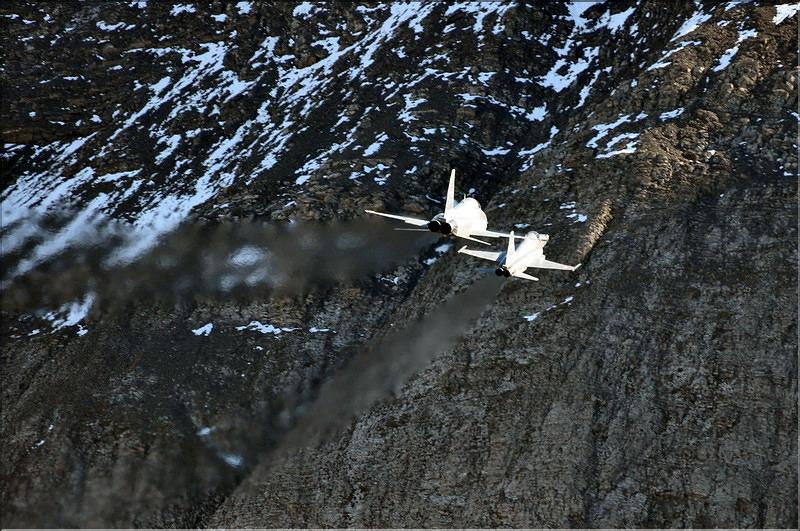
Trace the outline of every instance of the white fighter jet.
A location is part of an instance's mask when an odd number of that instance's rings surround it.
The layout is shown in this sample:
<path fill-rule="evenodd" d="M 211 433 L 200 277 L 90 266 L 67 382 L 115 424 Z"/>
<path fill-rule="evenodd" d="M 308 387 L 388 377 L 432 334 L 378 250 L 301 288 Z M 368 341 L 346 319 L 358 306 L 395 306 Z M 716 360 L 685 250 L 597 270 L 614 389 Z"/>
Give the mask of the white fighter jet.
<path fill-rule="evenodd" d="M 457 203 L 454 201 L 455 169 L 451 171 L 444 212 L 436 215 L 430 220 L 426 220 L 391 214 L 382 213 L 371 210 L 364 210 L 368 213 L 399 220 L 418 227 L 427 226 L 427 230 L 445 235 L 451 235 L 487 245 L 490 243 L 472 237 L 477 236 L 496 238 L 505 237 L 514 237 L 513 234 L 496 232 L 487 230 L 487 217 L 477 200 L 465 197 L 463 201 Z M 398 230 L 423 231 L 426 229 L 396 229 Z M 519 239 L 524 239 L 520 236 L 515 237 Z"/>
<path fill-rule="evenodd" d="M 575 271 L 581 264 L 571 266 L 549 261 L 544 256 L 543 249 L 549 239 L 548 235 L 533 232 L 529 232 L 519 246 L 515 248 L 513 230 L 509 237 L 507 252 L 492 252 L 471 250 L 464 246 L 457 252 L 496 262 L 498 265 L 494 273 L 498 276 L 510 277 L 512 276 L 537 281 L 536 277 L 526 274 L 525 270 L 530 267 L 537 268 Z"/>

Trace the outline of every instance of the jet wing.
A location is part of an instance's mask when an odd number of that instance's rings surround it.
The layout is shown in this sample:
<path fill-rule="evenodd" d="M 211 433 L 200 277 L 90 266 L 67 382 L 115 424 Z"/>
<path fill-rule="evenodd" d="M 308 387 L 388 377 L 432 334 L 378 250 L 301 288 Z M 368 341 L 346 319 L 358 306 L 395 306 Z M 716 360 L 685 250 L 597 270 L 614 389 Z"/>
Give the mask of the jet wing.
<path fill-rule="evenodd" d="M 456 233 L 452 233 L 452 236 L 465 239 L 483 244 L 484 245 L 492 245 L 489 243 L 481 240 L 470 236 L 462 235 Z"/>
<path fill-rule="evenodd" d="M 554 262 L 548 260 L 544 260 L 531 266 L 532 267 L 546 269 L 551 269 L 562 270 L 573 271 L 579 268 L 581 264 L 578 264 L 574 266 L 571 266 Z"/>
<path fill-rule="evenodd" d="M 502 253 L 500 252 L 483 251 L 471 250 L 466 247 L 468 246 L 463 246 L 458 252 L 494 262 L 496 262 Z"/>
<path fill-rule="evenodd" d="M 400 220 L 406 223 L 417 226 L 424 226 L 428 224 L 429 220 L 422 220 L 414 218 L 397 215 L 382 213 L 370 210 L 365 210 L 365 212 L 372 214 L 394 219 Z"/>
<path fill-rule="evenodd" d="M 490 237 L 497 238 L 508 238 L 512 234 L 499 232 L 485 230 L 483 231 L 477 231 L 471 234 L 478 236 Z M 516 239 L 525 239 L 525 236 L 519 235 L 512 236 Z"/>

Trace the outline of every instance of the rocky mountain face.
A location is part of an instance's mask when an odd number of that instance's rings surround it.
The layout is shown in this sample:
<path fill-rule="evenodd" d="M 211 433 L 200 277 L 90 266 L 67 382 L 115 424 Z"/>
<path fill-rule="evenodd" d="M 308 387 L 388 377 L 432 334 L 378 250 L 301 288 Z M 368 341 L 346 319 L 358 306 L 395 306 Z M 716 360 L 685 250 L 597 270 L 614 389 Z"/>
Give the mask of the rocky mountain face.
<path fill-rule="evenodd" d="M 47 3 L 17 1 L 3 4 L 2 193 L 2 526 L 397 527 L 797 527 L 797 133 L 797 5 L 760 2 L 609 2 L 313 3 L 207 2 Z M 363 214 L 365 207 L 429 218 L 439 211 L 450 168 L 456 168 L 458 189 L 483 203 L 492 229 L 548 232 L 547 258 L 584 265 L 576 272 L 541 271 L 539 282 L 487 278 L 478 261 L 455 252 L 463 243 L 393 230 Z"/>

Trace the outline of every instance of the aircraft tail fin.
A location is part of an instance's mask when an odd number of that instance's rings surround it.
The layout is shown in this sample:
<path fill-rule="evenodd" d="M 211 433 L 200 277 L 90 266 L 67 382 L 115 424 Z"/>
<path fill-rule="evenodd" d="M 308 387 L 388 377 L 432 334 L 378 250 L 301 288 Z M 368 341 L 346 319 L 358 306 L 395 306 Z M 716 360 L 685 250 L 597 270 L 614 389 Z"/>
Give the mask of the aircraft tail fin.
<path fill-rule="evenodd" d="M 512 260 L 515 253 L 515 243 L 514 239 L 515 239 L 514 233 L 512 230 L 509 234 L 509 239 L 506 256 L 505 263 L 507 264 L 511 263 Z"/>
<path fill-rule="evenodd" d="M 452 169 L 450 176 L 448 187 L 444 214 L 447 219 L 454 205 L 454 198 L 455 176 L 455 169 Z"/>

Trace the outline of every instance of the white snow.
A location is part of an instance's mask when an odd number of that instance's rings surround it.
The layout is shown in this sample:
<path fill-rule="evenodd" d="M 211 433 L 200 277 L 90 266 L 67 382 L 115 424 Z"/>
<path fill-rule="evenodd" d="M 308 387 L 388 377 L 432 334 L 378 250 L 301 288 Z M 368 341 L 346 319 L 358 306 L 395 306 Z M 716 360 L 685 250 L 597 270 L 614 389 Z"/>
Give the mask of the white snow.
<path fill-rule="evenodd" d="M 586 147 L 593 148 L 598 148 L 598 142 L 606 136 L 611 131 L 622 124 L 630 121 L 630 115 L 627 114 L 620 117 L 612 123 L 602 123 L 592 126 L 592 129 L 598 132 L 594 137 L 587 142 Z"/>
<path fill-rule="evenodd" d="M 587 221 L 588 217 L 586 215 L 575 212 L 576 207 L 576 203 L 573 201 L 562 203 L 559 207 L 560 210 L 569 210 L 573 211 L 566 215 L 567 218 L 575 220 L 575 222 L 583 222 Z"/>
<path fill-rule="evenodd" d="M 639 133 L 624 133 L 616 136 L 607 142 L 606 147 L 611 148 L 612 147 L 621 141 L 627 139 L 635 139 L 639 137 Z"/>
<path fill-rule="evenodd" d="M 532 322 L 538 319 L 540 315 L 540 312 L 538 312 L 530 315 L 524 316 L 522 318 L 529 322 Z"/>
<path fill-rule="evenodd" d="M 347 50 L 357 45 L 367 48 L 361 56 L 359 67 L 351 67 L 349 79 L 353 79 L 371 65 L 374 61 L 373 57 L 383 43 L 391 38 L 396 30 L 404 24 L 414 28 L 419 25 L 421 20 L 427 17 L 436 5 L 432 3 L 413 2 L 408 4 L 390 3 L 390 13 L 380 27 L 355 45 L 351 46 Z"/>
<path fill-rule="evenodd" d="M 251 245 L 247 245 L 236 250 L 229 259 L 229 261 L 233 266 L 244 268 L 253 266 L 265 260 L 267 255 L 261 248 Z"/>
<path fill-rule="evenodd" d="M 655 69 L 663 68 L 668 66 L 672 63 L 665 60 L 686 47 L 691 45 L 693 46 L 703 44 L 699 41 L 693 41 L 684 41 L 678 44 L 676 48 L 666 51 L 659 59 L 656 63 L 654 63 L 647 68 L 646 71 L 651 71 Z"/>
<path fill-rule="evenodd" d="M 547 114 L 546 109 L 546 105 L 543 105 L 530 110 L 514 105 L 503 102 L 491 96 L 475 95 L 468 93 L 457 94 L 466 102 L 469 103 L 476 100 L 484 100 L 492 104 L 505 108 L 510 112 L 531 121 L 542 121 Z M 431 131 L 435 131 L 435 129 L 431 129 Z"/>
<path fill-rule="evenodd" d="M 571 85 L 577 79 L 578 75 L 588 68 L 590 64 L 598 55 L 599 51 L 599 47 L 581 47 L 580 50 L 582 57 L 574 62 L 571 62 L 563 58 L 559 58 L 548 73 L 538 79 L 538 83 L 542 86 L 551 88 L 557 92 L 561 92 L 565 88 Z M 566 65 L 570 65 L 565 74 L 560 74 L 559 71 Z"/>
<path fill-rule="evenodd" d="M 712 17 L 710 14 L 704 14 L 701 10 L 697 10 L 693 15 L 682 24 L 670 40 L 670 41 L 674 41 L 694 31 L 702 24 Z"/>
<path fill-rule="evenodd" d="M 550 146 L 551 141 L 547 141 L 539 144 L 530 149 L 525 150 L 521 150 L 517 153 L 521 156 L 526 156 L 535 154 L 546 148 Z"/>
<path fill-rule="evenodd" d="M 223 13 L 224 14 L 211 15 L 211 18 L 215 20 L 216 22 L 223 23 L 227 20 L 227 15 Z"/>
<path fill-rule="evenodd" d="M 156 164 L 159 164 L 172 154 L 179 144 L 181 139 L 181 135 L 177 134 L 168 137 L 159 139 L 159 144 L 164 143 L 168 146 L 160 153 L 156 156 L 155 161 Z"/>
<path fill-rule="evenodd" d="M 414 96 L 410 94 L 404 94 L 404 99 L 405 103 L 403 111 L 398 114 L 398 118 L 402 121 L 407 123 L 415 119 L 413 113 L 412 115 L 411 110 L 426 102 L 426 100 L 422 98 L 414 98 Z"/>
<path fill-rule="evenodd" d="M 170 14 L 173 16 L 175 16 L 185 12 L 188 13 L 195 13 L 196 9 L 193 5 L 189 4 L 177 4 L 172 7 Z"/>
<path fill-rule="evenodd" d="M 511 150 L 507 148 L 497 147 L 496 148 L 490 149 L 482 148 L 481 150 L 485 155 L 490 156 L 507 155 Z"/>
<path fill-rule="evenodd" d="M 212 333 L 213 329 L 213 324 L 214 323 L 210 322 L 198 328 L 192 330 L 192 333 L 197 336 L 208 336 Z"/>
<path fill-rule="evenodd" d="M 329 37 L 322 39 L 318 40 L 311 43 L 311 47 L 319 46 L 323 48 L 327 51 L 329 55 L 337 52 L 340 48 L 340 43 L 339 45 L 340 37 Z"/>
<path fill-rule="evenodd" d="M 236 327 L 237 331 L 249 330 L 258 332 L 262 334 L 269 334 L 278 335 L 284 332 L 289 332 L 297 330 L 299 328 L 280 327 L 276 327 L 270 324 L 264 324 L 259 321 L 254 320 L 246 325 Z"/>
<path fill-rule="evenodd" d="M 363 155 L 368 157 L 378 152 L 382 146 L 384 142 L 388 139 L 388 135 L 385 133 L 381 133 L 376 139 L 374 143 L 373 143 L 364 150 Z"/>
<path fill-rule="evenodd" d="M 796 3 L 780 4 L 775 6 L 776 10 L 776 14 L 773 18 L 773 23 L 777 25 L 782 23 L 786 19 L 794 16 L 800 9 L 800 3 Z"/>
<path fill-rule="evenodd" d="M 738 45 L 733 47 L 727 50 L 720 57 L 716 66 L 711 69 L 716 72 L 725 69 L 729 65 L 731 60 L 737 53 L 739 49 Z"/>
<path fill-rule="evenodd" d="M 622 27 L 630 16 L 636 10 L 635 6 L 633 6 L 628 9 L 614 15 L 607 14 L 599 21 L 598 25 L 605 23 L 606 27 L 613 33 L 617 33 Z M 608 16 L 607 22 L 606 20 L 606 16 Z"/>
<path fill-rule="evenodd" d="M 335 333 L 332 329 L 328 328 L 322 328 L 312 327 L 308 329 L 309 333 L 324 333 L 331 332 Z"/>
<path fill-rule="evenodd" d="M 727 11 L 735 7 L 751 2 L 753 0 L 729 0 L 725 6 L 725 11 Z"/>
<path fill-rule="evenodd" d="M 429 266 L 433 264 L 437 261 L 440 256 L 444 254 L 452 248 L 453 243 L 445 243 L 436 247 L 434 250 L 437 256 L 433 257 L 423 260 L 423 263 Z"/>
<path fill-rule="evenodd" d="M 242 456 L 236 455 L 231 453 L 223 452 L 219 452 L 220 457 L 229 465 L 233 467 L 237 467 L 237 468 L 241 466 L 243 462 Z"/>
<path fill-rule="evenodd" d="M 569 16 L 572 20 L 576 29 L 582 30 L 586 28 L 589 19 L 585 19 L 581 16 L 590 8 L 596 4 L 603 3 L 600 1 L 572 1 L 567 4 L 567 8 L 569 12 Z"/>
<path fill-rule="evenodd" d="M 224 89 L 228 92 L 228 96 L 222 102 L 226 103 L 235 97 L 249 89 L 254 85 L 257 80 L 249 81 L 249 82 L 240 80 L 235 74 L 229 71 L 225 71 L 220 74 L 224 81 L 229 84 Z"/>
<path fill-rule="evenodd" d="M 453 245 L 452 243 L 445 243 L 440 245 L 435 248 L 435 252 L 440 255 L 445 253 L 451 249 Z"/>
<path fill-rule="evenodd" d="M 116 24 L 109 24 L 103 21 L 99 21 L 96 23 L 96 27 L 103 31 L 108 31 L 106 32 L 114 31 L 127 25 L 123 22 L 120 22 Z"/>
<path fill-rule="evenodd" d="M 315 5 L 311 2 L 303 2 L 296 6 L 292 12 L 292 16 L 298 18 L 307 18 L 311 14 L 315 7 Z"/>
<path fill-rule="evenodd" d="M 550 70 L 543 76 L 536 79 L 541 86 L 551 88 L 558 93 L 575 82 L 579 74 L 586 70 L 597 57 L 599 52 L 599 47 L 586 47 L 579 39 L 582 33 L 586 30 L 589 21 L 582 16 L 585 11 L 599 2 L 588 1 L 584 2 L 571 2 L 567 4 L 569 16 L 573 23 L 573 27 L 562 48 L 553 48 L 559 58 Z M 577 46 L 579 57 L 575 62 L 566 59 Z M 567 71 L 563 75 L 558 73 L 562 68 L 568 65 Z M 610 23 L 610 19 L 606 23 Z"/>
<path fill-rule="evenodd" d="M 62 227 L 57 231 L 46 234 L 46 238 L 17 263 L 15 270 L 11 273 L 10 278 L 23 274 L 48 259 L 73 245 L 82 243 L 94 234 L 94 227 L 106 220 L 101 210 L 108 204 L 109 194 L 101 193 L 84 205 L 83 210 L 79 211 Z M 92 168 L 86 168 L 72 178 L 56 184 L 39 204 L 11 203 L 8 209 L 3 208 L 3 225 L 10 224 L 17 220 L 18 216 L 27 217 L 24 223 L 2 235 L 3 249 L 7 252 L 22 243 L 26 237 L 37 230 L 30 225 L 36 223 L 39 215 L 47 211 L 49 206 L 53 204 L 59 205 L 58 201 L 69 194 L 77 186 L 94 175 Z M 24 186 L 15 190 L 25 190 Z M 36 201 L 35 196 L 28 201 Z M 9 196 L 14 197 L 13 191 Z"/>
<path fill-rule="evenodd" d="M 722 54 L 717 63 L 712 69 L 712 71 L 717 72 L 727 68 L 734 56 L 738 53 L 740 44 L 746 39 L 756 37 L 758 32 L 755 30 L 740 30 L 737 40 L 734 46 Z"/>
<path fill-rule="evenodd" d="M 674 110 L 661 113 L 659 117 L 662 121 L 675 118 L 679 116 L 684 112 L 684 108 L 681 107 Z"/>
<path fill-rule="evenodd" d="M 597 70 L 590 81 L 581 89 L 580 93 L 580 98 L 576 108 L 583 106 L 594 84 L 597 80 L 601 72 L 600 70 Z"/>
<path fill-rule="evenodd" d="M 252 2 L 246 1 L 239 1 L 236 5 L 237 10 L 240 15 L 245 15 L 250 13 L 252 9 Z"/>
<path fill-rule="evenodd" d="M 542 105 L 535 108 L 528 112 L 525 112 L 524 115 L 525 118 L 531 121 L 542 121 L 547 114 L 546 109 L 546 105 Z"/>
<path fill-rule="evenodd" d="M 85 295 L 82 300 L 77 300 L 63 305 L 56 310 L 45 313 L 43 319 L 50 321 L 53 333 L 66 327 L 75 326 L 85 319 L 93 304 L 95 299 L 95 294 L 90 292 Z M 86 332 L 81 333 L 82 329 L 78 331 L 79 336 L 85 334 Z"/>
<path fill-rule="evenodd" d="M 518 152 L 518 156 L 528 158 L 526 162 L 521 166 L 520 171 L 523 172 L 530 168 L 533 163 L 534 155 L 550 146 L 553 139 L 558 133 L 559 129 L 552 125 L 550 132 L 550 138 L 548 141 L 539 144 L 530 149 L 525 150 L 521 150 Z"/>
<path fill-rule="evenodd" d="M 634 153 L 636 150 L 637 140 L 633 140 L 627 143 L 625 147 L 621 149 L 609 152 L 598 154 L 595 158 L 602 159 L 609 158 L 621 154 L 627 154 Z"/>
<path fill-rule="evenodd" d="M 449 17 L 459 11 L 474 16 L 475 22 L 472 27 L 472 31 L 478 36 L 479 47 L 484 38 L 483 32 L 485 24 L 485 19 L 490 15 L 495 15 L 497 21 L 491 31 L 495 34 L 499 34 L 502 30 L 503 26 L 499 24 L 506 11 L 515 5 L 511 2 L 491 1 L 477 2 L 469 1 L 467 2 L 457 2 L 450 4 L 444 14 L 445 18 Z"/>

